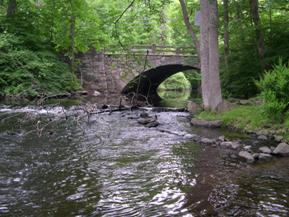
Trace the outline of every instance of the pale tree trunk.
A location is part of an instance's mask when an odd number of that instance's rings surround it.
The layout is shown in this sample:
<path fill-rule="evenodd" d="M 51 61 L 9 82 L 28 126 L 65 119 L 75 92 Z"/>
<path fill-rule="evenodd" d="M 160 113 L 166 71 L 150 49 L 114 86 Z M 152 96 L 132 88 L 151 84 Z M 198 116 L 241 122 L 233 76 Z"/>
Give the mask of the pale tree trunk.
<path fill-rule="evenodd" d="M 228 11 L 229 0 L 223 0 L 224 10 L 224 60 L 227 71 L 228 69 L 228 58 L 230 49 L 229 44 L 229 9 Z"/>
<path fill-rule="evenodd" d="M 259 10 L 258 7 L 259 3 L 258 0 L 249 0 L 250 4 L 252 19 L 255 27 L 256 33 L 257 44 L 259 59 L 262 71 L 263 70 L 264 70 L 265 65 L 264 61 L 265 51 L 264 34 L 262 30 L 262 26 L 259 14 Z"/>
<path fill-rule="evenodd" d="M 201 63 L 202 85 L 202 95 L 204 108 L 206 109 L 215 111 L 222 101 L 221 88 L 219 74 L 219 62 L 218 39 L 218 15 L 217 0 L 200 0 L 201 8 L 201 36 L 200 45 Z"/>
<path fill-rule="evenodd" d="M 9 17 L 13 16 L 16 12 L 17 8 L 17 1 L 15 0 L 9 0 L 8 3 L 7 12 L 6 16 Z"/>
<path fill-rule="evenodd" d="M 187 30 L 191 37 L 199 58 L 200 60 L 200 44 L 198 39 L 194 31 L 191 22 L 190 24 L 189 16 L 187 11 L 187 7 L 184 0 L 179 0 L 181 6 L 183 17 Z"/>

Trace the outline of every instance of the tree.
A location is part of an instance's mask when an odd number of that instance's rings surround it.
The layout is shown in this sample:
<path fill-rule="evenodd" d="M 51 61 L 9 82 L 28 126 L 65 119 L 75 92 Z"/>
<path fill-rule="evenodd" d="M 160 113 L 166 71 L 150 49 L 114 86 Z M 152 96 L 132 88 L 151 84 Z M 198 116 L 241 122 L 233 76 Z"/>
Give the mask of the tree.
<path fill-rule="evenodd" d="M 229 4 L 229 0 L 223 0 L 224 10 L 224 57 L 226 69 L 228 69 L 228 64 L 229 48 L 229 7 L 228 9 Z"/>
<path fill-rule="evenodd" d="M 264 70 L 265 66 L 264 61 L 265 51 L 264 34 L 262 28 L 262 26 L 259 13 L 259 4 L 258 0 L 249 0 L 250 4 L 250 5 L 252 20 L 254 24 L 256 33 L 257 45 L 259 58 L 262 71 Z"/>
<path fill-rule="evenodd" d="M 203 104 L 205 109 L 216 110 L 218 106 L 222 101 L 221 88 L 219 74 L 219 62 L 218 39 L 218 9 L 217 0 L 200 0 L 201 10 L 201 32 L 200 45 L 201 63 L 202 85 L 202 92 Z"/>
<path fill-rule="evenodd" d="M 17 1 L 15 0 L 9 0 L 7 10 L 7 17 L 10 17 L 14 15 L 17 9 Z"/>
<path fill-rule="evenodd" d="M 199 41 L 192 27 L 192 24 L 190 23 L 189 16 L 187 11 L 187 7 L 184 0 L 179 0 L 181 7 L 184 21 L 188 32 L 191 37 L 196 50 L 199 58 L 200 60 L 200 46 Z"/>
<path fill-rule="evenodd" d="M 199 56 L 201 64 L 201 71 L 202 79 L 201 83 L 203 104 L 205 109 L 216 110 L 218 106 L 222 101 L 221 88 L 219 74 L 219 62 L 218 39 L 218 15 L 217 0 L 200 0 L 201 10 L 201 27 L 200 44 L 189 20 L 189 18 L 186 5 L 184 0 L 179 0 L 182 10 L 183 18 L 187 28 L 188 33 L 190 33 L 193 42 L 195 46 Z"/>

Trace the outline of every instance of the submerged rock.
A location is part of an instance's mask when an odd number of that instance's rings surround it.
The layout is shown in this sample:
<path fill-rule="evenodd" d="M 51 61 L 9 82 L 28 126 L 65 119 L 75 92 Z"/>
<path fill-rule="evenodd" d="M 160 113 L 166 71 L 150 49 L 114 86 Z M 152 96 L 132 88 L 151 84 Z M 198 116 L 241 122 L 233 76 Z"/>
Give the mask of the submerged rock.
<path fill-rule="evenodd" d="M 254 158 L 252 154 L 246 151 L 240 151 L 238 155 L 240 155 L 238 156 L 246 160 L 247 162 L 252 163 L 253 163 L 255 159 Z"/>
<path fill-rule="evenodd" d="M 137 122 L 140 124 L 145 125 L 149 123 L 154 122 L 157 120 L 157 116 L 152 117 L 148 116 L 146 117 L 141 117 Z"/>
<path fill-rule="evenodd" d="M 264 153 L 260 153 L 258 157 L 258 159 L 263 161 L 270 160 L 272 157 L 272 155 Z"/>
<path fill-rule="evenodd" d="M 205 138 L 201 138 L 200 143 L 208 145 L 215 143 L 215 140 L 213 139 Z"/>
<path fill-rule="evenodd" d="M 273 153 L 277 155 L 285 156 L 289 156 L 289 145 L 285 143 L 281 143 L 274 149 Z"/>
<path fill-rule="evenodd" d="M 151 122 L 145 125 L 145 126 L 149 128 L 156 127 L 160 124 L 159 123 L 158 121 L 154 121 L 152 122 Z"/>

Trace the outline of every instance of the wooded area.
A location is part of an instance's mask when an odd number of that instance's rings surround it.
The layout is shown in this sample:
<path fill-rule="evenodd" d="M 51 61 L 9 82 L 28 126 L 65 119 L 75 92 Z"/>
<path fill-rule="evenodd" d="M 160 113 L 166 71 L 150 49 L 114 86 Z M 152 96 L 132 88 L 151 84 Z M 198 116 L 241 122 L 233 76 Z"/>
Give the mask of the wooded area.
<path fill-rule="evenodd" d="M 9 0 L 1 0 L 0 5 L 1 18 L 0 33 L 0 54 L 1 58 L 0 69 L 0 86 L 2 95 L 21 95 L 27 97 L 32 97 L 44 94 L 77 90 L 81 88 L 77 79 L 77 71 L 79 63 L 75 55 L 95 47 L 99 52 L 103 49 L 123 49 L 135 44 L 151 44 L 181 46 L 191 46 L 200 57 L 202 74 L 202 93 L 204 106 L 213 109 L 222 101 L 222 97 L 249 98 L 261 92 L 256 83 L 266 71 L 270 70 L 281 60 L 283 65 L 288 62 L 289 54 L 289 33 L 288 22 L 289 4 L 287 0 L 247 0 L 237 1 L 233 0 L 213 1 L 158 0 L 148 1 L 144 0 L 120 1 L 88 0 L 66 0 L 62 1 L 46 0 L 29 0 L 25 1 Z M 201 20 L 195 20 L 199 11 Z M 222 85 L 222 94 L 219 86 Z M 219 73 L 221 80 L 219 83 Z"/>

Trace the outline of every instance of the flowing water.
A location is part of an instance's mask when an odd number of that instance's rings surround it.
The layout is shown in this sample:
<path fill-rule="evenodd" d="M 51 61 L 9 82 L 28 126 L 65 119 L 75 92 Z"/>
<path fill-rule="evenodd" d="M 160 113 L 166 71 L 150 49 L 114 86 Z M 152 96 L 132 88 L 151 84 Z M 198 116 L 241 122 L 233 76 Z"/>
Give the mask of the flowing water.
<path fill-rule="evenodd" d="M 36 217 L 57 216 L 61 217 L 76 216 L 239 216 L 289 216 L 289 158 L 278 159 L 265 163 L 250 165 L 240 162 L 229 150 L 196 144 L 185 139 L 184 134 L 195 133 L 212 137 L 223 135 L 250 143 L 259 143 L 248 136 L 224 130 L 199 129 L 190 127 L 188 113 L 172 112 L 149 113 L 157 115 L 160 125 L 156 128 L 147 128 L 138 124 L 136 118 L 141 111 L 131 111 L 97 114 L 87 117 L 83 110 L 72 107 L 65 109 L 59 107 L 37 108 L 33 107 L 13 108 L 1 106 L 0 114 L 0 216 L 31 216 Z"/>

